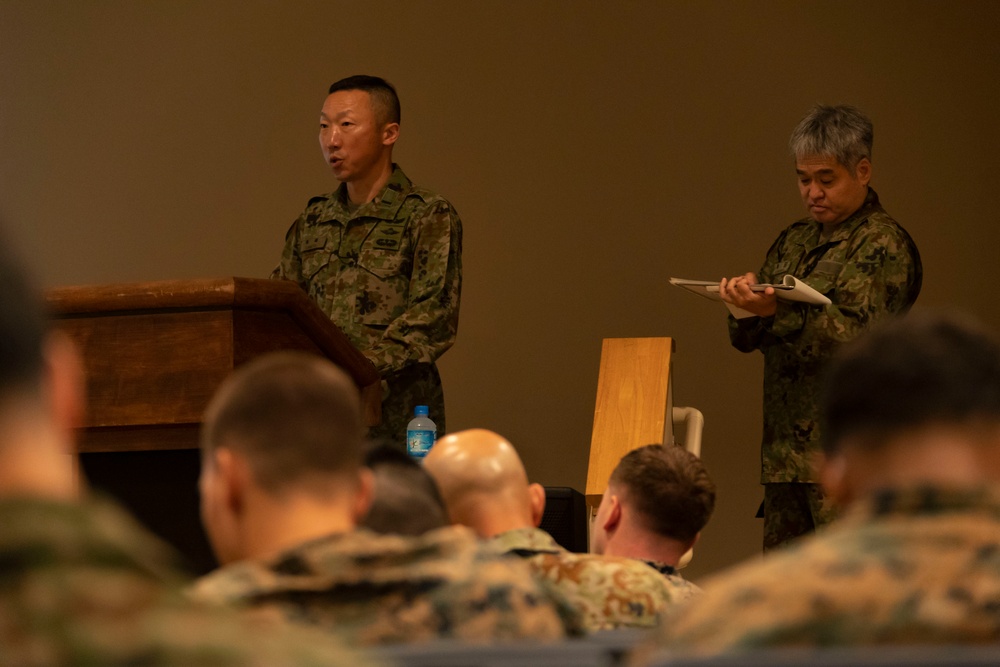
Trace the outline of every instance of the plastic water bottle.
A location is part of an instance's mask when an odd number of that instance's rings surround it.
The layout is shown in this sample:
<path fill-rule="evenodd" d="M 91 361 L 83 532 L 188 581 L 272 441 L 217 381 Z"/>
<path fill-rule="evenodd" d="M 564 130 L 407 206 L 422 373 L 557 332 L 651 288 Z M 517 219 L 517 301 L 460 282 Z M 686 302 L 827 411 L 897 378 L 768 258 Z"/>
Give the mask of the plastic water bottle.
<path fill-rule="evenodd" d="M 410 456 L 418 460 L 423 459 L 436 441 L 436 425 L 428 416 L 428 405 L 417 405 L 414 410 L 414 417 L 407 426 L 407 450 Z"/>

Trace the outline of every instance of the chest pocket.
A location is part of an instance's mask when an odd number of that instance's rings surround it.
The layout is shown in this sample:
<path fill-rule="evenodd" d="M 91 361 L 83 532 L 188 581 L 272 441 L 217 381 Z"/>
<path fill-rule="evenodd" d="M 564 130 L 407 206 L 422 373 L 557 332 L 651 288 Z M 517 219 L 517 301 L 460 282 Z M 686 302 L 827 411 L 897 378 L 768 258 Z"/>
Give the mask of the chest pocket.
<path fill-rule="evenodd" d="M 356 301 L 357 314 L 360 321 L 368 326 L 385 327 L 405 312 L 408 296 L 412 260 L 398 252 L 387 252 L 373 249 L 368 243 L 359 256 L 358 263 Z"/>
<path fill-rule="evenodd" d="M 360 267 L 377 277 L 383 280 L 402 274 L 406 274 L 407 282 L 410 271 L 411 258 L 403 251 L 406 222 L 396 222 L 380 221 L 372 230 L 364 242 L 359 254 L 358 261 Z"/>
<path fill-rule="evenodd" d="M 836 290 L 837 282 L 844 265 L 840 262 L 829 260 L 819 260 L 814 269 L 804 281 L 820 293 L 832 298 L 833 294 Z"/>
<path fill-rule="evenodd" d="M 332 248 L 336 247 L 330 234 L 305 237 L 300 241 L 299 250 L 303 277 L 307 280 L 311 280 L 324 268 L 329 264 L 332 253 Z"/>

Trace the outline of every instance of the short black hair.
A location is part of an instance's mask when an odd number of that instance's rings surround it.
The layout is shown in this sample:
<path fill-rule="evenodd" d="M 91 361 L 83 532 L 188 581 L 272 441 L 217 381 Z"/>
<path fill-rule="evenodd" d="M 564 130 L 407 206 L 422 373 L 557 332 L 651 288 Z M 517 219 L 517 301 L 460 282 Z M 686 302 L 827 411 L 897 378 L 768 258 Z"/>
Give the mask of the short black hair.
<path fill-rule="evenodd" d="M 372 470 L 375 480 L 372 504 L 367 515 L 358 525 L 380 533 L 416 536 L 449 524 L 447 512 L 438 488 L 432 477 L 398 445 L 383 441 L 370 443 L 364 461 L 365 465 Z"/>
<path fill-rule="evenodd" d="M 328 95 L 339 91 L 360 90 L 369 93 L 379 126 L 389 123 L 401 123 L 401 106 L 396 90 L 391 84 L 382 78 L 368 75 L 354 75 L 339 80 L 329 86 Z"/>
<path fill-rule="evenodd" d="M 935 423 L 954 424 L 983 420 L 1000 423 L 1000 344 L 994 334 L 976 321 L 956 314 L 920 313 L 892 320 L 863 335 L 840 350 L 826 370 L 821 407 L 823 448 L 829 454 L 837 452 L 847 438 L 856 438 L 865 447 L 876 447 L 888 437 L 919 426 Z"/>
<path fill-rule="evenodd" d="M 344 371 L 322 357 L 301 352 L 282 351 L 264 355 L 240 367 L 223 383 L 209 404 L 201 436 L 203 454 L 210 454 L 219 447 L 230 447 L 246 457 L 257 483 L 265 490 L 278 494 L 290 488 L 301 488 L 302 482 L 312 476 L 348 478 L 357 474 L 362 462 L 364 442 L 359 393 L 353 381 Z"/>
<path fill-rule="evenodd" d="M 714 510 L 716 487 L 700 459 L 680 446 L 653 444 L 633 450 L 623 457 L 611 475 L 609 485 L 620 487 L 643 519 L 647 529 L 656 534 L 683 541 L 692 540 L 706 525 Z"/>
<path fill-rule="evenodd" d="M 0 291 L 2 298 L 0 305 L 0 398 L 11 393 L 40 387 L 43 368 L 43 343 L 47 328 L 47 317 L 41 296 L 20 259 L 11 247 L 10 240 L 4 230 L 0 230 Z"/>

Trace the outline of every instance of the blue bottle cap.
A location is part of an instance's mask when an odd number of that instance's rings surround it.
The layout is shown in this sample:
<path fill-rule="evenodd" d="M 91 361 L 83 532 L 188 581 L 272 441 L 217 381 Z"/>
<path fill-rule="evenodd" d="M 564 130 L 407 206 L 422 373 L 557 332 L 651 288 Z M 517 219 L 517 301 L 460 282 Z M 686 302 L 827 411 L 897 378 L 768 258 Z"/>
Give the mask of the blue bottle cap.
<path fill-rule="evenodd" d="M 414 410 L 414 415 L 418 417 L 421 416 L 428 416 L 429 414 L 428 406 L 424 405 L 417 405 Z"/>

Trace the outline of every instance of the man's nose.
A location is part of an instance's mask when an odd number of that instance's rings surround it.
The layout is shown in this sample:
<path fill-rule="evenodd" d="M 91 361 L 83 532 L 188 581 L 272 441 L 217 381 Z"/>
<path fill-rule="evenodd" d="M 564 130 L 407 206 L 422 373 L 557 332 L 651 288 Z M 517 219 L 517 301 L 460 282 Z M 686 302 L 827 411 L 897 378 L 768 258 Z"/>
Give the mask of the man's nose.
<path fill-rule="evenodd" d="M 824 192 L 820 186 L 816 184 L 810 184 L 808 193 L 810 200 L 819 200 L 823 198 Z"/>
<path fill-rule="evenodd" d="M 329 130 L 325 139 L 325 142 L 328 147 L 335 148 L 340 146 L 341 139 L 339 130 L 335 127 L 334 127 Z"/>

